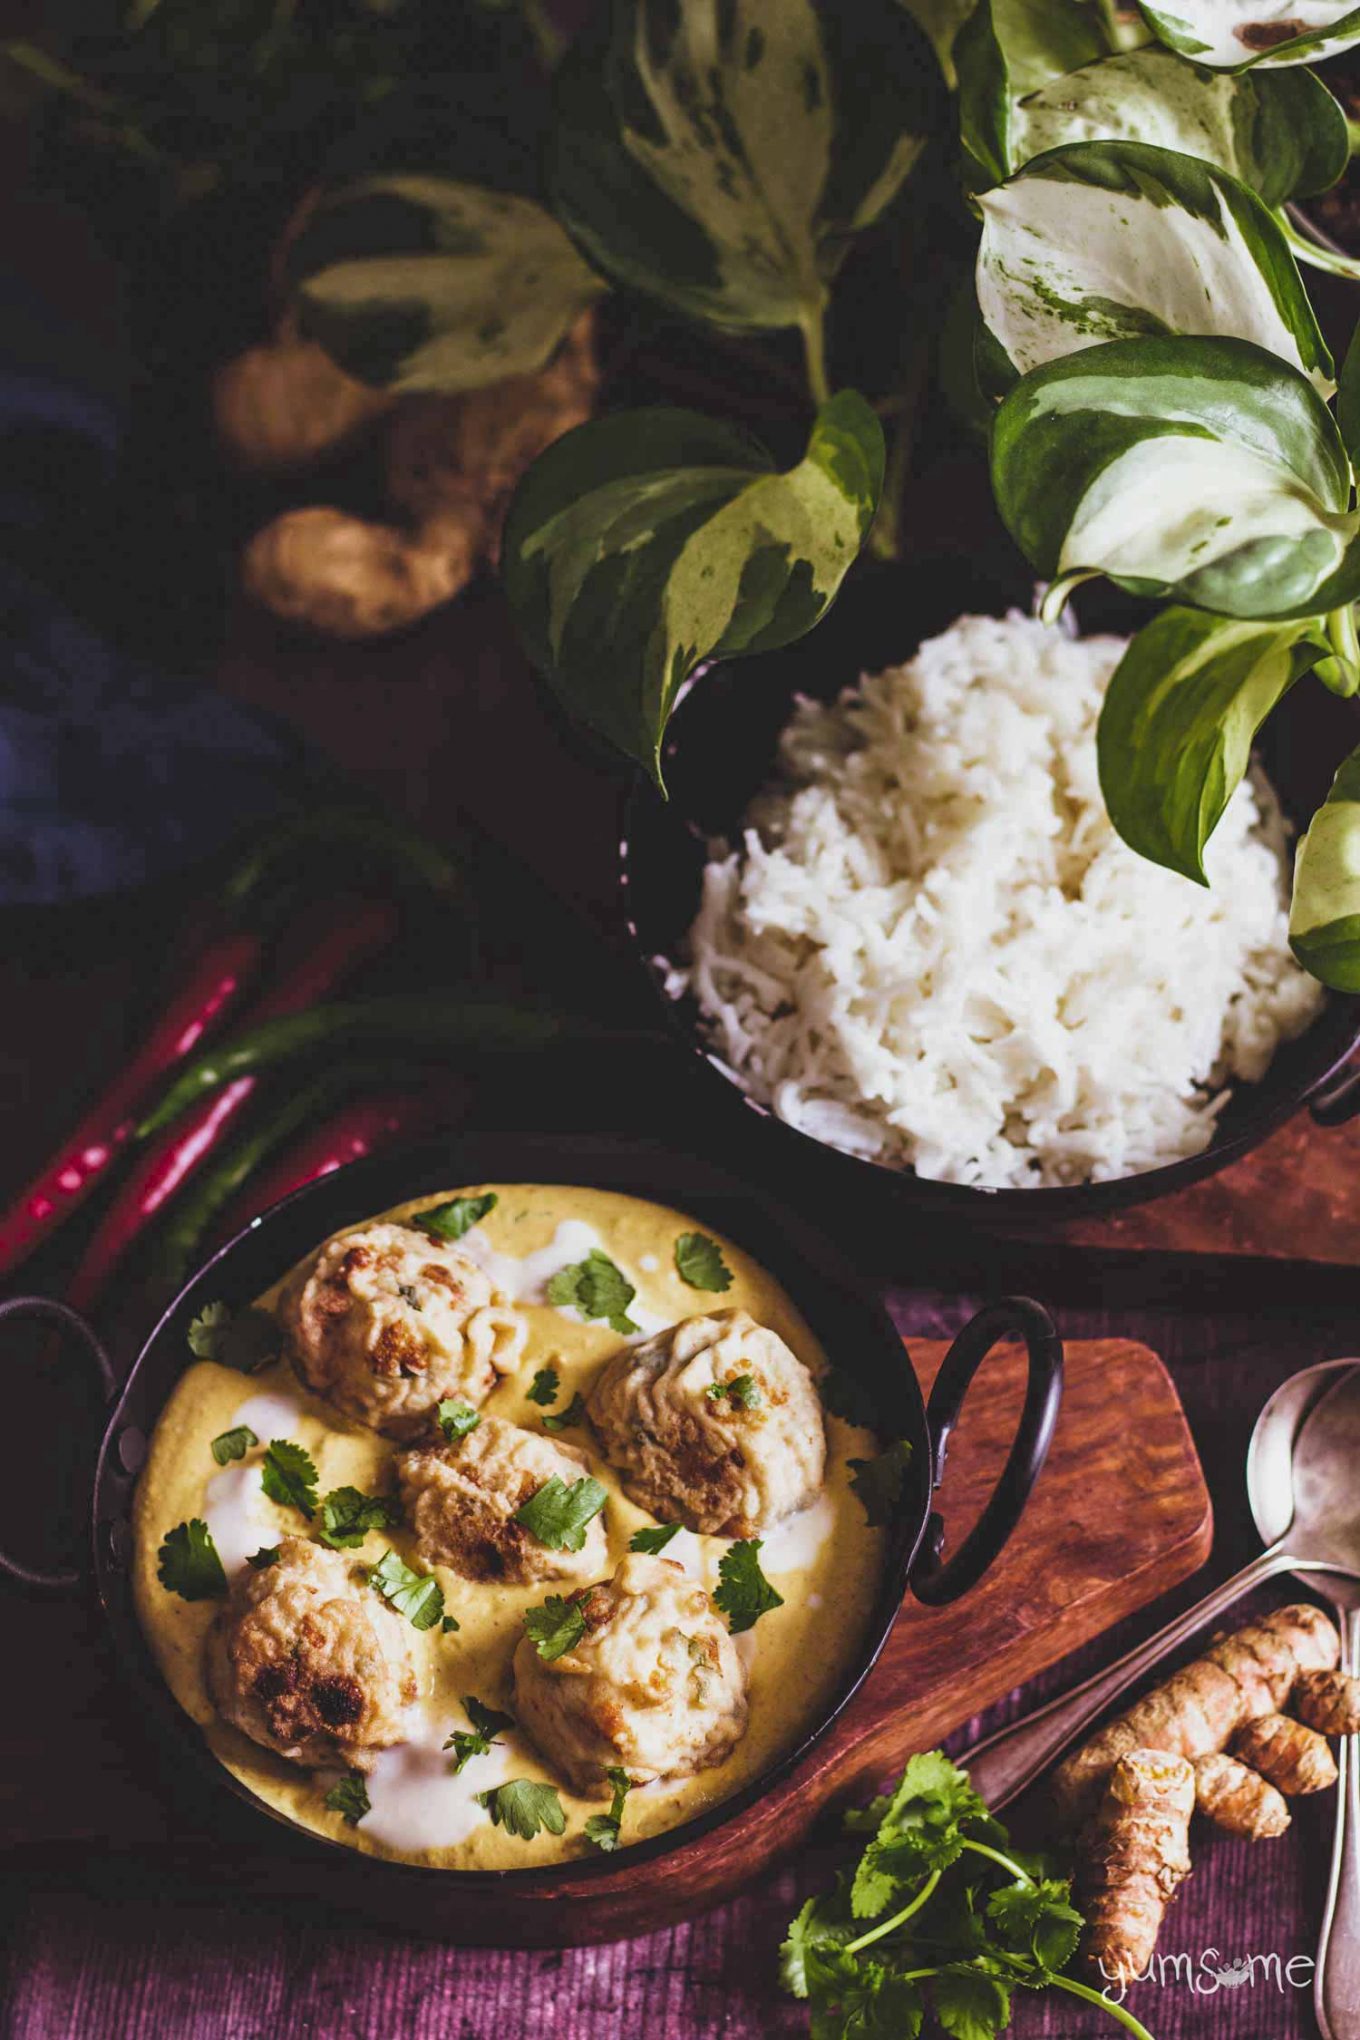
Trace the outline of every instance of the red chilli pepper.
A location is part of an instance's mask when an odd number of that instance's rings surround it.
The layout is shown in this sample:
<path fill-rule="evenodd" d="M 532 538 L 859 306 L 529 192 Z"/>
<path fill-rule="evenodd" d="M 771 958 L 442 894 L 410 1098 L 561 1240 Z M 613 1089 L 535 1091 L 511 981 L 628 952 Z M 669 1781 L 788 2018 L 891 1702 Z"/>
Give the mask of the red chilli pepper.
<path fill-rule="evenodd" d="M 11 1273 L 78 1208 L 134 1132 L 141 1111 L 158 1085 L 203 1042 L 215 1025 L 228 1015 L 259 972 L 264 947 L 258 934 L 242 930 L 226 932 L 210 943 L 132 1057 L 48 1163 L 0 1214 L 0 1278 Z"/>
<path fill-rule="evenodd" d="M 235 1235 L 254 1218 L 299 1188 L 395 1142 L 424 1132 L 444 1130 L 456 1122 L 465 1108 L 471 1087 L 454 1082 L 425 1089 L 399 1090 L 354 1100 L 293 1144 L 271 1167 L 254 1175 L 211 1234 L 214 1246 Z"/>
<path fill-rule="evenodd" d="M 136 1162 L 93 1234 L 68 1289 L 67 1300 L 75 1308 L 89 1312 L 102 1295 L 108 1281 L 134 1241 L 220 1142 L 256 1089 L 257 1077 L 245 1074 L 209 1096 L 183 1117 Z M 393 903 L 373 900 L 332 902 L 329 918 L 281 982 L 257 1001 L 250 1016 L 255 1024 L 308 1010 L 391 942 L 398 932 L 399 916 Z"/>

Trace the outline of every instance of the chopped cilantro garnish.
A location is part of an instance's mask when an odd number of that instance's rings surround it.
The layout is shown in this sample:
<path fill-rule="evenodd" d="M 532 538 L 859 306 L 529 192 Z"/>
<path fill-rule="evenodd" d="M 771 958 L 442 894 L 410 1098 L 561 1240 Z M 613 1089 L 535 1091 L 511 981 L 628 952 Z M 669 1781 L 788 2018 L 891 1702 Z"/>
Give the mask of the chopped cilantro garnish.
<path fill-rule="evenodd" d="M 248 1556 L 246 1562 L 252 1569 L 259 1570 L 266 1569 L 279 1561 L 280 1547 L 263 1547 Z"/>
<path fill-rule="evenodd" d="M 720 1248 L 715 1241 L 698 1232 L 688 1232 L 675 1239 L 674 1262 L 681 1279 L 689 1286 L 703 1291 L 721 1293 L 730 1288 L 733 1278 L 723 1259 Z"/>
<path fill-rule="evenodd" d="M 257 1436 L 249 1426 L 240 1425 L 220 1434 L 211 1441 L 212 1456 L 219 1466 L 243 1459 L 247 1451 L 259 1443 Z"/>
<path fill-rule="evenodd" d="M 906 1440 L 898 1440 L 872 1460 L 852 1460 L 848 1462 L 852 1488 L 863 1506 L 869 1523 L 875 1526 L 885 1526 L 891 1519 L 902 1494 L 911 1459 L 911 1446 Z"/>
<path fill-rule="evenodd" d="M 308 1517 L 314 1512 L 317 1504 L 317 1468 L 305 1449 L 290 1440 L 276 1438 L 266 1449 L 261 1466 L 261 1482 L 266 1495 L 281 1506 L 293 1506 Z"/>
<path fill-rule="evenodd" d="M 477 1795 L 495 1825 L 503 1825 L 507 1831 L 527 1841 L 534 1838 L 542 1829 L 555 1836 L 564 1833 L 566 1820 L 556 1789 L 550 1785 L 526 1779 L 517 1779 Z"/>
<path fill-rule="evenodd" d="M 527 1400 L 542 1406 L 549 1406 L 556 1400 L 560 1385 L 560 1377 L 552 1367 L 538 1369 L 535 1374 L 531 1385 L 526 1392 Z"/>
<path fill-rule="evenodd" d="M 719 1564 L 719 1583 L 713 1595 L 714 1604 L 727 1616 L 729 1629 L 733 1635 L 751 1629 L 762 1615 L 782 1605 L 784 1599 L 771 1585 L 762 1572 L 758 1557 L 762 1540 L 736 1541 L 723 1555 Z"/>
<path fill-rule="evenodd" d="M 189 1601 L 212 1598 L 225 1593 L 227 1584 L 223 1566 L 207 1524 L 202 1519 L 196 1518 L 177 1525 L 166 1534 L 158 1553 L 158 1578 L 163 1587 Z"/>
<path fill-rule="evenodd" d="M 549 1281 L 546 1292 L 548 1302 L 559 1307 L 575 1307 L 586 1320 L 604 1319 L 620 1337 L 630 1336 L 640 1329 L 626 1314 L 636 1294 L 635 1288 L 606 1254 L 596 1247 L 580 1262 L 562 1270 Z"/>
<path fill-rule="evenodd" d="M 567 1428 L 583 1424 L 586 1414 L 586 1402 L 578 1391 L 566 1407 L 558 1412 L 545 1414 L 542 1421 L 545 1432 L 556 1435 Z"/>
<path fill-rule="evenodd" d="M 480 1196 L 462 1196 L 414 1215 L 407 1223 L 423 1231 L 435 1240 L 453 1242 L 460 1240 L 494 1209 L 498 1201 L 496 1193 L 490 1192 Z"/>
<path fill-rule="evenodd" d="M 461 1624 L 457 1618 L 446 1613 L 441 1619 L 441 1632 L 447 1634 L 460 1632 Z"/>
<path fill-rule="evenodd" d="M 199 1359 L 210 1360 L 246 1372 L 255 1372 L 279 1354 L 280 1334 L 275 1320 L 269 1312 L 254 1308 L 238 1313 L 221 1301 L 207 1304 L 189 1324 L 187 1339 L 191 1352 Z"/>
<path fill-rule="evenodd" d="M 636 1531 L 630 1540 L 629 1551 L 656 1555 L 661 1553 L 682 1527 L 677 1523 L 645 1527 Z"/>
<path fill-rule="evenodd" d="M 340 1813 L 347 1824 L 353 1826 L 358 1824 L 371 1809 L 365 1781 L 361 1775 L 352 1773 L 338 1781 L 325 1795 L 324 1805 L 330 1810 Z"/>
<path fill-rule="evenodd" d="M 605 1775 L 612 1788 L 612 1799 L 608 1814 L 591 1816 L 585 1821 L 584 1831 L 587 1839 L 604 1852 L 612 1852 L 618 1847 L 624 1806 L 632 1783 L 626 1771 L 618 1767 L 610 1767 Z"/>
<path fill-rule="evenodd" d="M 554 1594 L 547 1597 L 542 1607 L 525 1611 L 523 1619 L 526 1632 L 534 1643 L 540 1658 L 547 1662 L 554 1662 L 572 1649 L 585 1633 L 585 1619 L 579 1603 Z"/>
<path fill-rule="evenodd" d="M 716 1402 L 726 1398 L 731 1404 L 750 1410 L 760 1407 L 762 1395 L 759 1385 L 751 1374 L 747 1373 L 726 1381 L 714 1382 L 704 1391 L 708 1400 Z"/>
<path fill-rule="evenodd" d="M 500 1731 L 513 1725 L 513 1717 L 487 1707 L 474 1696 L 464 1696 L 462 1704 L 472 1725 L 471 1731 L 453 1731 L 442 1747 L 455 1752 L 454 1771 L 458 1774 L 473 1757 L 484 1754 L 497 1745 L 496 1739 Z"/>
<path fill-rule="evenodd" d="M 321 1542 L 333 1549 L 357 1549 L 370 1531 L 391 1528 L 398 1519 L 393 1503 L 381 1497 L 368 1495 L 352 1486 L 343 1486 L 327 1494 L 321 1504 L 321 1524 L 318 1533 Z"/>
<path fill-rule="evenodd" d="M 542 1543 L 551 1549 L 579 1552 L 584 1546 L 588 1526 L 607 1502 L 607 1489 L 593 1477 L 585 1476 L 568 1486 L 558 1475 L 552 1475 L 515 1513 L 514 1520 L 528 1529 Z"/>
<path fill-rule="evenodd" d="M 853 1426 L 873 1429 L 877 1414 L 873 1399 L 866 1388 L 855 1376 L 840 1368 L 830 1368 L 816 1382 L 824 1405 L 827 1410 Z"/>
<path fill-rule="evenodd" d="M 418 1573 L 407 1567 L 395 1550 L 389 1549 L 368 1574 L 369 1582 L 397 1612 L 405 1616 L 417 1630 L 427 1630 L 442 1620 L 444 1595 L 436 1579 Z"/>
<path fill-rule="evenodd" d="M 446 1440 L 451 1443 L 456 1442 L 467 1435 L 477 1427 L 481 1420 L 480 1413 L 465 1401 L 447 1398 L 439 1403 L 437 1409 L 438 1422 Z"/>

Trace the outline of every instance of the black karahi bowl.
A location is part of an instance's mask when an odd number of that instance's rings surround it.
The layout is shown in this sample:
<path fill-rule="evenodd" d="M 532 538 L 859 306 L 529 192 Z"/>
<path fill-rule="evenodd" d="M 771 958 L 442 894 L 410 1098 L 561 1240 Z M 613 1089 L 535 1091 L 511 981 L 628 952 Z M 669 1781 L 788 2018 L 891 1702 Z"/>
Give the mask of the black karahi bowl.
<path fill-rule="evenodd" d="M 1030 613 L 1034 587 L 1021 571 L 995 571 L 952 555 L 891 566 L 863 566 L 850 576 L 836 605 L 807 638 L 778 652 L 709 664 L 693 676 L 670 721 L 662 751 L 667 798 L 639 773 L 626 794 L 618 851 L 618 885 L 629 936 L 669 1027 L 715 1086 L 722 1086 L 764 1124 L 774 1161 L 780 1148 L 809 1180 L 891 1212 L 937 1213 L 1017 1231 L 1116 1210 L 1165 1195 L 1214 1172 L 1256 1145 L 1308 1102 L 1320 1123 L 1334 1124 L 1360 1110 L 1360 1076 L 1342 1072 L 1360 1040 L 1360 999 L 1332 994 L 1304 1035 L 1280 1048 L 1262 1081 L 1237 1086 L 1205 1151 L 1137 1175 L 1060 1187 L 994 1188 L 930 1181 L 907 1169 L 841 1151 L 789 1125 L 744 1090 L 713 1049 L 695 1000 L 669 987 L 700 904 L 702 874 L 713 840 L 736 841 L 748 803 L 772 779 L 777 745 L 799 695 L 829 701 L 866 674 L 909 659 L 923 640 L 947 628 L 960 614 Z M 1264 733 L 1259 752 L 1287 819 L 1301 829 L 1326 793 L 1334 769 L 1355 741 L 1353 708 L 1318 690 L 1300 694 Z M 1106 589 L 1080 592 L 1082 631 L 1132 632 L 1141 616 L 1128 597 Z"/>

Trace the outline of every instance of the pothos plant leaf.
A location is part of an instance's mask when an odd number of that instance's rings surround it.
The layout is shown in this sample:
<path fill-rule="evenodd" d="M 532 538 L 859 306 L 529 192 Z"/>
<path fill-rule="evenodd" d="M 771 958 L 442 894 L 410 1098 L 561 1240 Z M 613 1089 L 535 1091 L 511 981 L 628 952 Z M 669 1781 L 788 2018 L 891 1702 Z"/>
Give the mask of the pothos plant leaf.
<path fill-rule="evenodd" d="M 557 75 L 547 171 L 552 204 L 593 264 L 613 278 L 723 327 L 770 329 L 819 323 L 826 292 L 850 236 L 883 213 L 943 118 L 943 81 L 926 36 L 897 0 L 861 0 L 852 11 L 823 0 L 614 0 L 574 42 Z M 892 90 L 864 92 L 862 67 L 866 50 Z"/>
<path fill-rule="evenodd" d="M 1346 117 L 1338 101 L 1312 72 L 1302 69 L 1232 73 L 1203 72 L 1157 44 L 1104 58 L 1047 84 L 1013 106 L 1009 117 L 1010 171 L 1051 149 L 1089 141 L 1138 141 L 1174 150 L 1227 172 L 1254 190 L 1267 206 L 1326 189 L 1340 177 L 1350 156 Z"/>
<path fill-rule="evenodd" d="M 1336 412 L 1338 425 L 1354 469 L 1360 472 L 1360 323 L 1358 323 L 1351 340 L 1339 375 Z"/>
<path fill-rule="evenodd" d="M 1245 620 L 1321 614 L 1360 594 L 1359 518 L 1350 510 L 1350 472 L 1339 434 L 1321 397 L 1300 372 L 1249 343 L 1234 339 L 1135 339 L 1085 349 L 1031 372 L 1007 395 L 994 420 L 991 472 L 1001 514 L 1025 554 L 1055 584 L 1044 607 L 1051 616 L 1074 581 L 1102 572 L 1136 594 L 1167 597 Z"/>
<path fill-rule="evenodd" d="M 964 149 L 990 181 L 1003 181 L 1022 159 L 1013 153 L 1012 128 L 1015 103 L 1110 54 L 1110 46 L 1101 31 L 1099 10 L 1076 0 L 980 0 L 955 40 L 954 58 L 959 84 L 959 123 Z"/>
<path fill-rule="evenodd" d="M 1254 625 L 1172 605 L 1135 635 L 1113 676 L 1104 699 L 1097 735 L 1100 779 L 1108 814 L 1123 840 L 1144 857 L 1204 884 L 1203 851 L 1246 769 L 1255 733 L 1289 688 L 1331 650 L 1322 626 L 1306 622 Z"/>
<path fill-rule="evenodd" d="M 883 437 L 877 418 L 858 394 L 843 391 L 819 409 L 804 459 L 786 473 L 774 472 L 766 450 L 742 431 L 688 411 L 656 409 L 602 418 L 568 433 L 535 462 L 513 501 L 505 529 L 502 566 L 509 600 L 527 649 L 567 708 L 661 780 L 660 741 L 680 685 L 703 657 L 771 650 L 804 634 L 828 606 L 867 535 L 883 482 Z"/>
<path fill-rule="evenodd" d="M 1037 159 L 980 200 L 984 223 L 976 273 L 981 317 L 996 343 L 1020 373 L 1093 344 L 1144 335 L 1223 334 L 1254 342 L 1307 374 L 1322 393 L 1331 394 L 1332 362 L 1280 227 L 1258 197 L 1234 177 L 1178 152 L 1133 142 L 1071 144 Z"/>
<path fill-rule="evenodd" d="M 953 54 L 958 34 L 974 9 L 975 0 L 899 0 L 901 4 L 927 35 L 946 80 L 952 89 L 957 82 Z"/>
<path fill-rule="evenodd" d="M 578 314 L 606 288 L 547 210 L 527 196 L 436 176 L 403 174 L 367 179 L 331 193 L 311 214 L 289 254 L 300 328 L 359 381 L 398 391 L 469 390 L 540 368 Z"/>
<path fill-rule="evenodd" d="M 1155 35 L 1171 49 L 1205 67 L 1235 69 L 1251 65 L 1291 65 L 1316 62 L 1353 45 L 1360 37 L 1360 9 L 1349 0 L 1170 0 L 1160 6 L 1140 0 L 1140 11 Z"/>
<path fill-rule="evenodd" d="M 1318 809 L 1297 848 L 1289 930 L 1291 947 L 1302 966 L 1329 987 L 1351 993 L 1360 992 L 1360 750 L 1353 752 L 1340 767 L 1324 804 Z"/>

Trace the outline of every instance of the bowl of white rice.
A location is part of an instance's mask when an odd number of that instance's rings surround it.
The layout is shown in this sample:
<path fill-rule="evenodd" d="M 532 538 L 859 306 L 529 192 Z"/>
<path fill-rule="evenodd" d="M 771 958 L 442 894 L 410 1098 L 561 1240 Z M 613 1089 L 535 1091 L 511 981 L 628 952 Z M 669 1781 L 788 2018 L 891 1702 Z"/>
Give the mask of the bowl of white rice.
<path fill-rule="evenodd" d="M 1098 786 L 1095 723 L 1125 638 L 1043 625 L 987 588 L 957 615 L 958 569 L 871 572 L 849 586 L 833 616 L 796 648 L 710 667 L 694 681 L 667 731 L 668 802 L 640 783 L 631 796 L 621 853 L 626 917 L 669 1020 L 733 1095 L 783 1135 L 874 1172 L 918 1203 L 1067 1215 L 1151 1198 L 1220 1166 L 1333 1085 L 1360 1037 L 1358 1002 L 1329 996 L 1294 962 L 1286 937 L 1293 812 L 1307 813 L 1335 758 L 1260 759 L 1233 796 L 1206 852 L 1207 888 L 1141 859 L 1112 830 Z"/>

